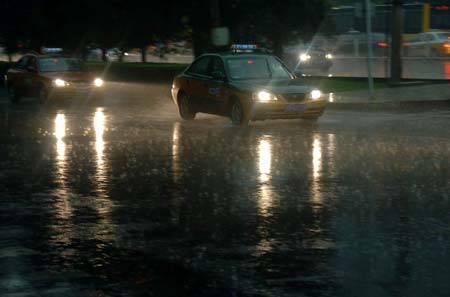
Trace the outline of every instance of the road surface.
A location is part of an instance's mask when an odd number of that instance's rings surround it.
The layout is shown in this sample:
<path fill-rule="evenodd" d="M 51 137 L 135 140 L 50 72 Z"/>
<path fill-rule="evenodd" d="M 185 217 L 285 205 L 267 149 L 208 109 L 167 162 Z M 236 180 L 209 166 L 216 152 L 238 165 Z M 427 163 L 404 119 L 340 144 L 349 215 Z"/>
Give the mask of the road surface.
<path fill-rule="evenodd" d="M 232 127 L 228 119 L 204 115 L 191 122 L 181 122 L 168 96 L 170 85 L 109 83 L 105 99 L 89 101 L 68 100 L 39 105 L 30 99 L 13 106 L 0 97 L 0 293 L 1 297 L 34 296 L 416 296 L 448 296 L 450 267 L 450 110 L 388 113 L 328 110 L 315 125 L 300 120 L 255 122 L 245 129 Z"/>

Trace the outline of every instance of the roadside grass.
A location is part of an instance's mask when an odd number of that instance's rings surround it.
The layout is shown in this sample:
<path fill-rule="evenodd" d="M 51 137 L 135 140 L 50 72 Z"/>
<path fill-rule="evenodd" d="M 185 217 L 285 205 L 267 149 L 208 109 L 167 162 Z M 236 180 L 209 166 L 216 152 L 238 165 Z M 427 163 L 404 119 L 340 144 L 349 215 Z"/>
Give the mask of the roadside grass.
<path fill-rule="evenodd" d="M 334 92 L 332 93 L 349 91 L 368 90 L 368 82 L 367 78 L 356 78 L 318 77 L 302 77 L 298 79 L 300 79 L 309 85 L 315 86 L 325 93 Z M 389 85 L 386 79 L 374 79 L 374 89 L 388 88 Z"/>
<path fill-rule="evenodd" d="M 102 76 L 105 80 L 124 82 L 171 83 L 174 77 L 185 69 L 189 65 L 183 64 L 159 63 L 143 63 L 121 62 L 88 62 L 87 65 L 92 72 Z M 367 90 L 368 86 L 367 78 L 354 78 L 332 77 L 310 77 L 299 77 L 299 79 L 310 85 L 315 86 L 325 93 Z M 386 79 L 374 79 L 374 89 L 388 88 L 389 85 Z M 12 64 L 7 62 L 0 62 L 0 73 L 1 77 Z M 423 83 L 428 84 L 436 83 L 432 81 L 425 82 Z"/>

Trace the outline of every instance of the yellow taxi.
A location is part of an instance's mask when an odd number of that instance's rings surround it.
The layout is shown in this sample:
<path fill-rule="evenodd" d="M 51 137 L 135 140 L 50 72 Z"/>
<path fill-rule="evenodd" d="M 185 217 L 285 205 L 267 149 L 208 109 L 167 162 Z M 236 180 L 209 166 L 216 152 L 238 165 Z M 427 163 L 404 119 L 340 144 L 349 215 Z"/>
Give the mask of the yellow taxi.
<path fill-rule="evenodd" d="M 6 72 L 5 78 L 5 82 L 11 102 L 18 102 L 23 97 L 31 96 L 37 98 L 40 103 L 44 102 L 50 98 L 73 97 L 100 97 L 103 84 L 103 80 L 89 72 L 81 60 L 75 57 L 66 55 L 58 54 L 41 55 L 35 54 L 26 54 Z"/>
<path fill-rule="evenodd" d="M 279 119 L 294 119 L 301 118 L 315 120 L 323 114 L 326 105 L 326 101 L 321 91 L 316 88 L 306 85 L 291 72 L 277 57 L 258 50 L 255 45 L 234 45 L 231 52 L 219 54 L 205 54 L 196 59 L 189 67 L 174 79 L 171 92 L 173 101 L 177 105 L 181 118 L 185 120 L 193 120 L 197 113 L 206 113 L 229 117 L 235 126 L 247 125 L 251 120 Z"/>

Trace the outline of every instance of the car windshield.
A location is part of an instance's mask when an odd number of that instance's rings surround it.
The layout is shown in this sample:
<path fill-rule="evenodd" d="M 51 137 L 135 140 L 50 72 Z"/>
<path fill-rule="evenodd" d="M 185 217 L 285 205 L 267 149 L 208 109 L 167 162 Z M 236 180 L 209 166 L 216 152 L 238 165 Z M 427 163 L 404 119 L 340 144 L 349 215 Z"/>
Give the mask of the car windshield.
<path fill-rule="evenodd" d="M 40 64 L 40 68 L 42 72 L 75 72 L 86 71 L 85 67 L 83 63 L 80 59 L 76 58 L 60 57 L 46 57 L 39 59 Z"/>
<path fill-rule="evenodd" d="M 438 39 L 442 40 L 449 39 L 450 39 L 450 33 L 438 33 L 437 35 Z"/>
<path fill-rule="evenodd" d="M 273 57 L 267 57 L 263 56 L 259 57 L 250 57 L 237 57 L 229 58 L 226 60 L 231 79 L 234 80 L 259 79 L 280 78 L 278 79 L 289 79 L 292 77 L 288 70 L 284 66 L 283 64 Z"/>

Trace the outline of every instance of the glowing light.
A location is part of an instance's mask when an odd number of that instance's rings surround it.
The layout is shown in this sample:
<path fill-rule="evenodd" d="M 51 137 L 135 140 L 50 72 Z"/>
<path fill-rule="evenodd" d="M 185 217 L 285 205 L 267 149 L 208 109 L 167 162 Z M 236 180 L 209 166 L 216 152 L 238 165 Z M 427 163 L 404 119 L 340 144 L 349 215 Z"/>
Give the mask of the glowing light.
<path fill-rule="evenodd" d="M 311 90 L 310 97 L 310 98 L 314 100 L 319 99 L 322 95 L 321 91 L 319 90 L 313 90 L 312 92 Z"/>
<path fill-rule="evenodd" d="M 95 144 L 97 155 L 97 160 L 99 164 L 103 164 L 103 159 L 104 143 L 103 136 L 105 128 L 104 123 L 105 125 L 105 117 L 103 112 L 100 108 L 95 112 L 94 119 L 94 130 L 96 135 L 96 139 Z"/>
<path fill-rule="evenodd" d="M 334 102 L 334 93 L 329 93 L 329 102 Z"/>
<path fill-rule="evenodd" d="M 313 165 L 313 178 L 317 178 L 320 176 L 320 172 L 322 164 L 322 159 L 321 142 L 318 137 L 315 137 L 313 143 L 313 149 L 312 153 L 313 161 L 312 159 Z"/>
<path fill-rule="evenodd" d="M 104 81 L 102 79 L 98 78 L 97 77 L 94 81 L 95 86 L 100 87 L 104 84 Z"/>
<path fill-rule="evenodd" d="M 65 125 L 65 115 L 63 114 L 57 114 L 56 118 L 55 119 L 55 132 L 54 134 L 58 140 L 61 140 L 65 135 L 66 126 Z"/>
<path fill-rule="evenodd" d="M 180 123 L 176 122 L 174 125 L 172 137 L 172 166 L 174 181 L 176 183 L 178 183 L 180 176 L 181 169 L 180 168 L 180 160 L 179 156 L 180 152 Z"/>
<path fill-rule="evenodd" d="M 61 79 L 56 79 L 55 78 L 54 83 L 57 87 L 62 87 L 66 86 L 67 83 L 65 83 L 67 82 Z"/>
<path fill-rule="evenodd" d="M 260 179 L 262 182 L 266 182 L 270 179 L 271 167 L 271 147 L 270 143 L 266 140 L 260 140 L 259 147 L 259 163 Z"/>
<path fill-rule="evenodd" d="M 57 155 L 57 159 L 60 161 L 64 161 L 65 157 L 66 144 L 63 140 L 66 134 L 66 124 L 65 115 L 60 113 L 58 113 L 56 117 L 54 122 L 55 124 L 55 130 L 54 134 L 57 140 L 56 147 Z"/>
<path fill-rule="evenodd" d="M 312 57 L 308 54 L 301 54 L 300 57 L 300 61 L 304 61 L 303 62 L 308 60 Z"/>

